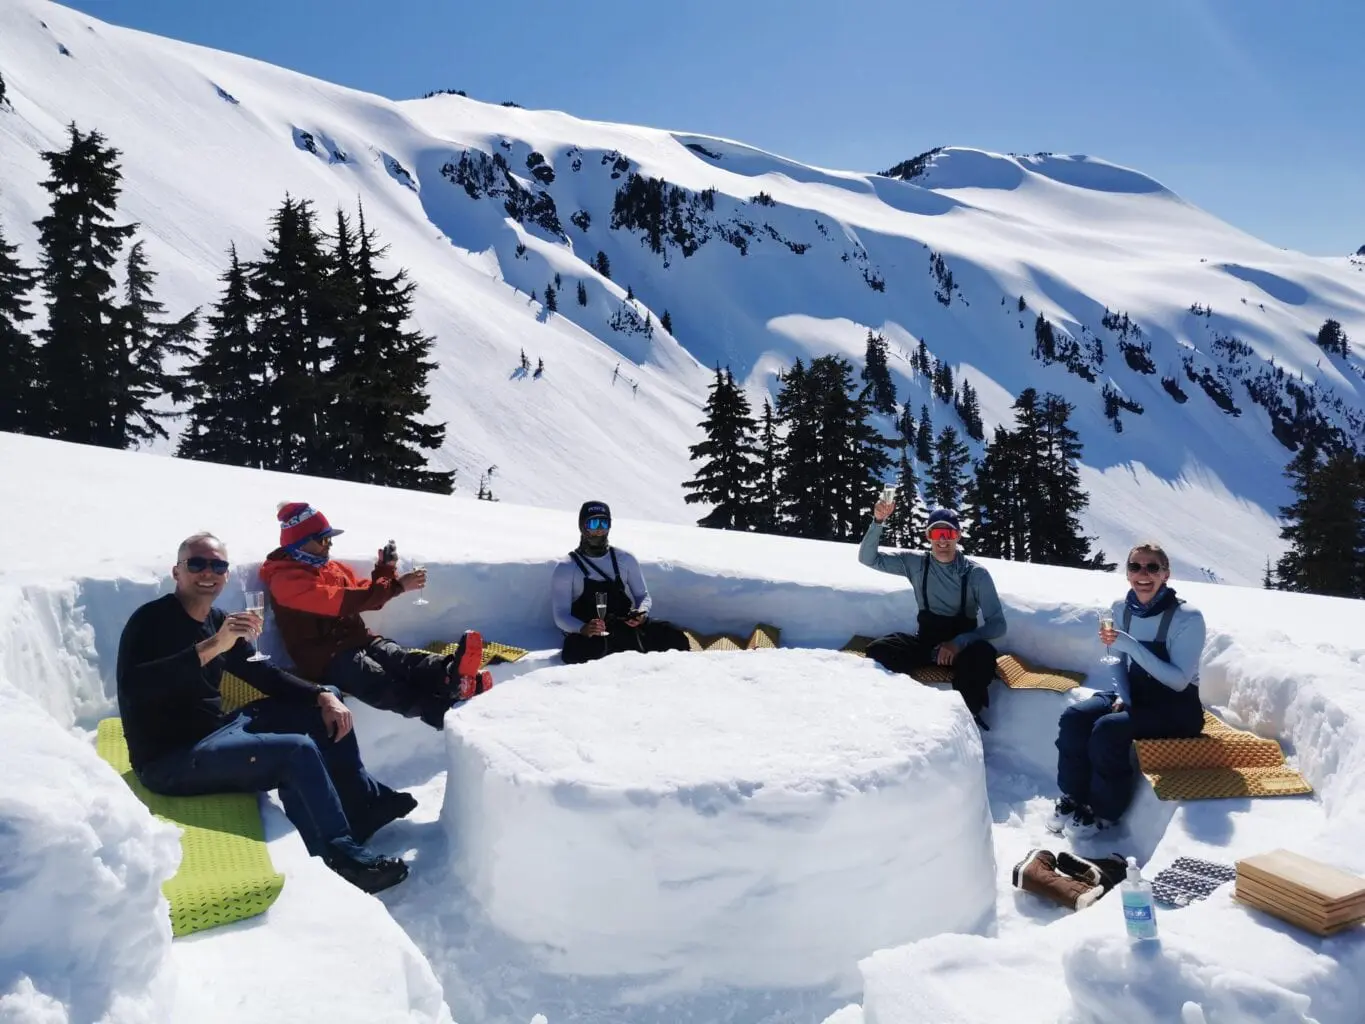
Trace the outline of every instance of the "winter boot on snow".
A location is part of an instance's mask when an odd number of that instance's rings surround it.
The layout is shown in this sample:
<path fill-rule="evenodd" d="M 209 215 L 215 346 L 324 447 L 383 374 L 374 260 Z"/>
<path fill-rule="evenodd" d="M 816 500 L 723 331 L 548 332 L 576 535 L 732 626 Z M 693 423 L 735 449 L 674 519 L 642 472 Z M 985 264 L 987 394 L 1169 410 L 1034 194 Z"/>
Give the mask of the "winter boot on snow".
<path fill-rule="evenodd" d="M 1057 872 L 1057 858 L 1047 850 L 1035 849 L 1030 851 L 1023 860 L 1014 866 L 1012 873 L 1012 882 L 1015 887 L 1040 896 L 1073 910 L 1085 909 L 1101 897 L 1105 891 L 1101 886 L 1090 884 Z"/>

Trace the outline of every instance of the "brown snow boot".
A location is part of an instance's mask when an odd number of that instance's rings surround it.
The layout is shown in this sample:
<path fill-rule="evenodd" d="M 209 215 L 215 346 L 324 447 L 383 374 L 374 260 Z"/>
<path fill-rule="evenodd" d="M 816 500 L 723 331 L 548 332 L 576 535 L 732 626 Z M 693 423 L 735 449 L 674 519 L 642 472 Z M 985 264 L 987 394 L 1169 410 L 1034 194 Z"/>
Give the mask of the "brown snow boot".
<path fill-rule="evenodd" d="M 1070 909 L 1079 910 L 1089 906 L 1105 893 L 1104 887 L 1097 885 L 1091 885 L 1058 872 L 1056 858 L 1050 851 L 1039 849 L 1030 850 L 1023 860 L 1014 866 L 1012 873 L 1012 882 L 1015 887 L 1046 898 Z"/>

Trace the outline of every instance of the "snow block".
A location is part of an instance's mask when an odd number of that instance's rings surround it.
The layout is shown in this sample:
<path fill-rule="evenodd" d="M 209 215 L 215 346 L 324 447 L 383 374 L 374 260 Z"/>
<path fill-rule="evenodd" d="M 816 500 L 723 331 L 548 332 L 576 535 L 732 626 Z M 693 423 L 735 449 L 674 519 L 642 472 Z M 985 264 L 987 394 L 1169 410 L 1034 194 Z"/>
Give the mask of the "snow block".
<path fill-rule="evenodd" d="M 547 667 L 475 700 L 447 719 L 450 768 L 443 814 L 457 873 L 495 926 L 541 954 L 551 974 L 648 979 L 657 990 L 694 991 L 717 986 L 793 988 L 853 982 L 858 959 L 877 949 L 945 931 L 973 931 L 991 922 L 995 904 L 995 870 L 980 737 L 958 695 L 926 688 L 869 662 L 829 651 L 775 650 L 759 652 L 623 654 L 589 665 Z"/>

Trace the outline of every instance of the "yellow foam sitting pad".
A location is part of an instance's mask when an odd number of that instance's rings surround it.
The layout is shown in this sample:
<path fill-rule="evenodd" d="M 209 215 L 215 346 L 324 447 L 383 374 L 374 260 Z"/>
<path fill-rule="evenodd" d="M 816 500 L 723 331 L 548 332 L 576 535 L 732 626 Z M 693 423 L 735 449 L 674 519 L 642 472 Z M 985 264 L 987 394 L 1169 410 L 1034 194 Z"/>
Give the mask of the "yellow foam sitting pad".
<path fill-rule="evenodd" d="M 483 642 L 483 655 L 481 667 L 486 667 L 490 664 L 518 661 L 528 654 L 528 650 L 496 642 L 490 641 L 485 638 Z M 443 656 L 456 654 L 460 641 L 434 641 L 426 645 L 423 650 Z"/>
<path fill-rule="evenodd" d="M 688 640 L 690 649 L 694 652 L 755 650 L 778 648 L 780 641 L 780 628 L 766 624 L 757 624 L 746 639 L 736 634 L 719 633 L 715 634 L 703 634 L 688 628 L 682 628 Z"/>
<path fill-rule="evenodd" d="M 1009 688 L 1024 689 L 1041 689 L 1064 692 L 1074 688 L 1082 683 L 1087 676 L 1083 673 L 1062 670 L 1033 668 L 1016 655 L 1006 654 L 997 657 L 997 675 Z M 910 673 L 913 679 L 926 683 L 943 683 L 952 681 L 952 668 L 947 666 L 930 665 L 915 669 Z M 867 647 L 875 638 L 856 634 L 842 647 L 841 651 L 865 657 Z"/>
<path fill-rule="evenodd" d="M 997 657 L 997 674 L 1008 687 L 1018 689 L 1042 689 L 1057 692 L 1066 692 L 1080 685 L 1086 678 L 1086 673 L 1047 668 L 1033 668 L 1016 655 L 1004 654 Z"/>
<path fill-rule="evenodd" d="M 1147 776 L 1159 798 L 1165 800 L 1182 800 L 1297 795 L 1312 793 L 1312 788 L 1299 772 L 1285 764 L 1278 742 L 1231 727 L 1206 710 L 1204 732 L 1198 737 L 1135 740 L 1140 770 Z"/>
<path fill-rule="evenodd" d="M 267 695 L 260 691 L 232 673 L 223 672 L 220 682 L 220 700 L 221 710 L 225 713 L 234 711 L 243 706 L 258 700 L 264 699 Z"/>
<path fill-rule="evenodd" d="M 257 794 L 232 793 L 187 797 L 171 797 L 153 793 L 141 784 L 131 770 L 121 718 L 101 720 L 97 730 L 97 751 L 119 774 L 154 815 L 181 827 L 182 861 L 176 874 L 161 886 L 169 902 L 173 935 L 180 936 L 259 915 L 271 906 L 283 888 L 284 876 L 274 871 L 264 837 Z"/>

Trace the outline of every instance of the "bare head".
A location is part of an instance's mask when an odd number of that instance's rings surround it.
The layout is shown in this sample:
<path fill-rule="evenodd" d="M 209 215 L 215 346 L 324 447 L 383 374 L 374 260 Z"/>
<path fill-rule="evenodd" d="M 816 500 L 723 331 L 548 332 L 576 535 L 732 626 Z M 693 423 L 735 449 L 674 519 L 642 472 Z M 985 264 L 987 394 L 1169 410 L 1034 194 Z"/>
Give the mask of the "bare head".
<path fill-rule="evenodd" d="M 188 537 L 179 545 L 176 563 L 171 573 L 176 583 L 176 593 L 183 603 L 211 603 L 222 590 L 228 577 L 229 566 L 226 548 L 220 539 L 208 532 L 200 532 Z"/>
<path fill-rule="evenodd" d="M 1168 555 L 1159 544 L 1152 542 L 1143 542 L 1133 547 L 1128 554 L 1126 567 L 1127 579 L 1135 595 L 1142 604 L 1149 604 L 1157 592 L 1168 580 L 1170 576 Z"/>

